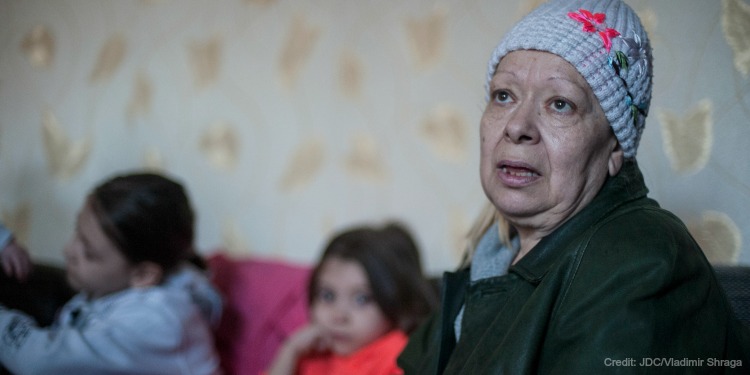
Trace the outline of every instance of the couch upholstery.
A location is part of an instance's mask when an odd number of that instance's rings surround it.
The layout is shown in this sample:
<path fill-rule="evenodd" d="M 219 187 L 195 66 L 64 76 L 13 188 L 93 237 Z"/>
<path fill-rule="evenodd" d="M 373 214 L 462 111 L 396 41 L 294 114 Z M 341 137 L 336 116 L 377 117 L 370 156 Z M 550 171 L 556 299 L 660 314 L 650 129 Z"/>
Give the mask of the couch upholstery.
<path fill-rule="evenodd" d="M 216 336 L 216 344 L 221 356 L 222 364 L 228 375 L 257 375 L 270 364 L 279 345 L 293 332 L 307 321 L 307 293 L 306 286 L 310 268 L 306 266 L 292 264 L 276 260 L 256 258 L 232 259 L 220 252 L 208 258 L 209 267 L 213 281 L 225 297 L 225 308 Z"/>
<path fill-rule="evenodd" d="M 720 265 L 714 267 L 718 279 L 725 291 L 735 313 L 739 320 L 743 322 L 746 326 L 750 327 L 750 266 L 742 266 Z"/>

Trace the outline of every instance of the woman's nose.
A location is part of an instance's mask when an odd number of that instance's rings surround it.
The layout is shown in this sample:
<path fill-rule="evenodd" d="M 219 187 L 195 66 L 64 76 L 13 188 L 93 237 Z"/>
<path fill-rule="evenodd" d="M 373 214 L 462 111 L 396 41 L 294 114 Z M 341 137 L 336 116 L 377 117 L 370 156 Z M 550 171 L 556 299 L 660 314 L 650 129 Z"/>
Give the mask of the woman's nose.
<path fill-rule="evenodd" d="M 504 129 L 504 137 L 517 144 L 524 143 L 535 143 L 539 138 L 539 134 L 538 129 L 540 118 L 538 110 L 531 100 L 526 100 L 518 103 L 507 118 L 507 122 Z"/>

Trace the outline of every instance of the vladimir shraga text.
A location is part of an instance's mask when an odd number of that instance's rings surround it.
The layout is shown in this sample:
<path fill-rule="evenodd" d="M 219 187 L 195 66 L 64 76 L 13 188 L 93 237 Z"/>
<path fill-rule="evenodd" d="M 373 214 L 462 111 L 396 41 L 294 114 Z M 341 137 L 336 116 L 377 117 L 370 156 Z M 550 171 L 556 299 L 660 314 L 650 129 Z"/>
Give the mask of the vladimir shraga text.
<path fill-rule="evenodd" d="M 706 359 L 672 358 L 642 358 L 639 360 L 635 358 L 616 359 L 606 358 L 603 364 L 608 367 L 727 367 L 731 368 L 742 367 L 742 360 L 730 360 L 711 358 Z"/>

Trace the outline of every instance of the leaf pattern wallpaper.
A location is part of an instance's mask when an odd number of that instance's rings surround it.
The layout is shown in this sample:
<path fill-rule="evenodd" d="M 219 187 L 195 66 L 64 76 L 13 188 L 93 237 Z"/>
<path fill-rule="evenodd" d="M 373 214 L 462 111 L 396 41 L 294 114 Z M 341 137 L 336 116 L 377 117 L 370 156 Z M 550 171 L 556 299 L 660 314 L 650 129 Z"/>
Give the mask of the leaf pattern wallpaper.
<path fill-rule="evenodd" d="M 542 1 L 517 0 L 374 1 L 224 0 L 211 2 L 166 0 L 152 1 L 0 0 L 0 193 L 0 215 L 40 262 L 62 263 L 62 248 L 74 229 L 77 210 L 91 187 L 112 175 L 142 168 L 167 173 L 186 184 L 198 216 L 197 246 L 202 253 L 225 251 L 233 255 L 278 257 L 301 263 L 313 262 L 333 232 L 351 225 L 396 219 L 410 226 L 423 252 L 426 270 L 435 273 L 454 268 L 461 259 L 465 233 L 486 202 L 478 177 L 478 126 L 483 108 L 486 58 L 513 22 Z M 750 5 L 749 0 L 673 1 L 626 0 L 638 12 L 651 37 L 655 56 L 654 97 L 638 157 L 652 196 L 684 221 L 713 263 L 750 263 Z"/>
<path fill-rule="evenodd" d="M 49 67 L 53 61 L 54 53 L 54 42 L 50 33 L 44 26 L 36 26 L 25 36 L 22 44 L 22 48 L 32 66 L 41 67 Z"/>
<path fill-rule="evenodd" d="M 684 119 L 671 112 L 659 112 L 657 117 L 661 125 L 665 153 L 669 158 L 674 171 L 685 173 L 698 171 L 705 167 L 711 154 L 711 148 L 713 144 L 712 115 L 712 103 L 708 100 L 702 100 L 695 109 L 690 109 Z"/>
<path fill-rule="evenodd" d="M 90 77 L 90 82 L 97 82 L 111 78 L 121 64 L 126 52 L 127 44 L 123 35 L 117 34 L 109 38 L 101 48 L 97 61 Z"/>
<path fill-rule="evenodd" d="M 750 75 L 750 36 L 750 6 L 741 0 L 723 0 L 722 26 L 728 43 L 732 48 L 734 53 L 734 63 L 737 70 L 746 78 Z"/>

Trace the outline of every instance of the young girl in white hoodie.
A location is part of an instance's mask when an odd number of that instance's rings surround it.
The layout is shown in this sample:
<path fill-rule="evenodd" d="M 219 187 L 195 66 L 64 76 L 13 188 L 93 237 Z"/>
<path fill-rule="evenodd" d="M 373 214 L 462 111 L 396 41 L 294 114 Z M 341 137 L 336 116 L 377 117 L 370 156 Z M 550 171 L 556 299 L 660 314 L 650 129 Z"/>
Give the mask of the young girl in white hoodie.
<path fill-rule="evenodd" d="M 213 344 L 211 324 L 217 322 L 221 311 L 221 299 L 201 270 L 189 262 L 197 256 L 193 250 L 194 215 L 183 186 L 159 174 L 137 173 L 112 178 L 95 188 L 88 196 L 79 213 L 74 235 L 64 250 L 68 283 L 79 292 L 62 308 L 53 326 L 41 328 L 26 314 L 0 307 L 0 363 L 14 374 L 181 374 L 220 374 L 219 360 Z"/>

